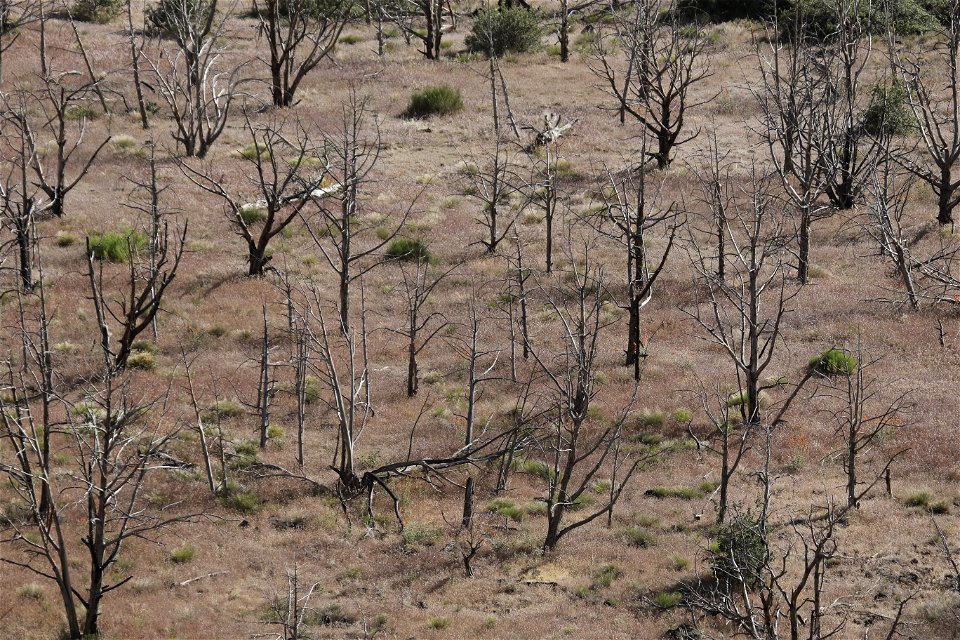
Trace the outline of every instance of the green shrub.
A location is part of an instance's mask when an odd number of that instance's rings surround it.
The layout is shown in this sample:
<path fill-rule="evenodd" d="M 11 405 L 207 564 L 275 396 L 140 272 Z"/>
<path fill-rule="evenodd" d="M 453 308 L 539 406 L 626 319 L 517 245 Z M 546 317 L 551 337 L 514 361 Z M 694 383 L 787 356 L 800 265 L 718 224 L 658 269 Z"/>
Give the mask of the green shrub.
<path fill-rule="evenodd" d="M 193 546 L 189 544 L 185 544 L 173 550 L 170 555 L 171 561 L 177 564 L 185 564 L 191 562 L 195 556 L 195 550 Z"/>
<path fill-rule="evenodd" d="M 58 247 L 69 247 L 75 244 L 76 240 L 75 236 L 68 232 L 61 231 L 57 233 L 56 238 L 56 243 Z"/>
<path fill-rule="evenodd" d="M 466 47 L 471 52 L 500 57 L 508 53 L 527 53 L 539 47 L 542 34 L 539 15 L 535 12 L 521 7 L 499 9 L 485 8 L 479 11 L 470 33 L 465 40 Z"/>
<path fill-rule="evenodd" d="M 834 348 L 830 348 L 821 354 L 810 359 L 809 363 L 809 368 L 816 373 L 827 376 L 852 375 L 855 371 L 858 365 L 857 360 L 844 350 Z"/>
<path fill-rule="evenodd" d="M 238 417 L 243 414 L 243 407 L 237 402 L 229 400 L 219 400 L 214 403 L 210 410 L 213 418 L 218 419 L 222 419 Z"/>
<path fill-rule="evenodd" d="M 417 261 L 432 262 L 432 256 L 426 244 L 418 239 L 408 238 L 395 238 L 389 245 L 386 252 L 388 257 L 399 260 L 408 261 Z"/>
<path fill-rule="evenodd" d="M 910 494 L 905 501 L 906 505 L 912 507 L 920 507 L 925 508 L 929 507 L 933 500 L 933 495 L 925 491 L 920 491 Z"/>
<path fill-rule="evenodd" d="M 736 516 L 729 524 L 719 527 L 712 549 L 712 561 L 714 574 L 717 579 L 728 586 L 743 582 L 751 586 L 759 578 L 762 568 L 768 557 L 767 544 L 758 522 L 750 512 Z"/>
<path fill-rule="evenodd" d="M 339 44 L 352 45 L 362 42 L 363 40 L 361 36 L 353 34 L 348 34 L 340 37 Z"/>
<path fill-rule="evenodd" d="M 460 91 L 447 85 L 441 85 L 427 88 L 413 94 L 406 112 L 407 116 L 413 118 L 422 118 L 434 115 L 440 116 L 453 114 L 462 110 L 464 105 Z"/>
<path fill-rule="evenodd" d="M 148 245 L 148 240 L 145 234 L 136 230 L 131 230 L 124 232 L 106 232 L 91 235 L 88 239 L 89 248 L 95 259 L 115 263 L 128 263 L 134 253 L 145 250 Z"/>
<path fill-rule="evenodd" d="M 260 500 L 255 494 L 248 492 L 236 492 L 229 494 L 223 498 L 222 502 L 225 507 L 243 513 L 250 513 L 256 511 L 260 504 Z"/>
<path fill-rule="evenodd" d="M 281 426 L 270 424 L 267 429 L 267 438 L 271 440 L 275 440 L 283 438 L 284 434 L 284 430 Z"/>
<path fill-rule="evenodd" d="M 864 132 L 874 137 L 887 136 L 903 136 L 909 134 L 916 126 L 916 119 L 909 105 L 907 92 L 902 84 L 887 85 L 878 83 L 871 91 L 871 100 L 862 117 L 862 127 Z"/>
<path fill-rule="evenodd" d="M 207 19 L 212 6 L 209 0 L 160 0 L 156 5 L 147 9 L 145 13 L 145 30 L 149 36 L 173 37 L 177 30 L 176 24 L 181 21 L 184 8 L 192 21 L 201 22 Z"/>
<path fill-rule="evenodd" d="M 103 24 L 108 22 L 120 14 L 125 5 L 123 0 L 78 0 L 73 6 L 72 14 L 74 18 L 83 22 L 94 22 Z"/>

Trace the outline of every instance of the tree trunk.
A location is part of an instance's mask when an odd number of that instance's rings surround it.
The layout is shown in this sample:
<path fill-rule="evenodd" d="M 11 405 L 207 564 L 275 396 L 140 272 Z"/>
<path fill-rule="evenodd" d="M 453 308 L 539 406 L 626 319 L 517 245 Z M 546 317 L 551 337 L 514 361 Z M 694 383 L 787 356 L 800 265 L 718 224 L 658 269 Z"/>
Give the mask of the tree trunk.
<path fill-rule="evenodd" d="M 940 225 L 947 225 L 953 223 L 953 218 L 951 202 L 952 191 L 951 186 L 951 168 L 945 164 L 941 169 L 941 175 L 939 187 L 938 208 L 938 215 L 937 220 Z"/>

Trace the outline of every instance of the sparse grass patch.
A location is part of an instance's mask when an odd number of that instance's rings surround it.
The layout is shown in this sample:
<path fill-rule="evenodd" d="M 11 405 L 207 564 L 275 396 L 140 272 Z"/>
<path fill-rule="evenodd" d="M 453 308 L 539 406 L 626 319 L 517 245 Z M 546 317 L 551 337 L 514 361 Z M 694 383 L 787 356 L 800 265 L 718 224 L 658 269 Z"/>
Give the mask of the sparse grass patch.
<path fill-rule="evenodd" d="M 524 515 L 524 509 L 516 505 L 515 502 L 506 498 L 496 498 L 487 505 L 487 511 L 497 514 L 516 522 L 522 522 Z"/>
<path fill-rule="evenodd" d="M 433 617 L 429 619 L 429 625 L 431 629 L 438 630 L 442 630 L 448 627 L 451 622 L 449 618 L 443 617 Z"/>
<path fill-rule="evenodd" d="M 111 141 L 115 149 L 122 151 L 130 150 L 136 146 L 137 142 L 133 137 L 121 133 L 120 135 L 114 136 Z"/>
<path fill-rule="evenodd" d="M 432 546 L 438 541 L 441 535 L 440 529 L 426 524 L 412 523 L 405 527 L 401 536 L 404 544 L 409 547 L 420 546 Z"/>
<path fill-rule="evenodd" d="M 251 513 L 257 510 L 260 505 L 260 500 L 254 493 L 239 491 L 241 492 L 232 492 L 222 498 L 222 504 L 226 507 L 241 513 Z"/>
<path fill-rule="evenodd" d="M 615 580 L 623 576 L 622 570 L 616 565 L 612 563 L 606 563 L 593 573 L 591 584 L 591 588 L 595 590 L 609 588 Z"/>
<path fill-rule="evenodd" d="M 364 41 L 361 36 L 354 34 L 348 34 L 340 37 L 338 43 L 346 45 L 354 45 Z"/>
<path fill-rule="evenodd" d="M 630 526 L 623 530 L 623 535 L 627 542 L 632 546 L 643 548 L 652 547 L 656 542 L 656 536 L 651 532 L 639 526 Z"/>
<path fill-rule="evenodd" d="M 659 592 L 653 596 L 652 601 L 657 608 L 665 610 L 674 608 L 682 602 L 682 594 L 672 591 L 665 591 L 663 592 Z"/>
<path fill-rule="evenodd" d="M 42 586 L 36 583 L 31 582 L 22 586 L 17 592 L 18 597 L 25 600 L 43 601 L 44 593 Z"/>

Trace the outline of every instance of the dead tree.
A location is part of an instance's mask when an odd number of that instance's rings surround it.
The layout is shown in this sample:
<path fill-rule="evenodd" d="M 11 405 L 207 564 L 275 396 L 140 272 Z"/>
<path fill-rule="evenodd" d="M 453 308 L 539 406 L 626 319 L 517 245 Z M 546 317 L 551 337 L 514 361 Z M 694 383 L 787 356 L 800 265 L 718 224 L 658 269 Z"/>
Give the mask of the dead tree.
<path fill-rule="evenodd" d="M 414 38 L 422 44 L 420 51 L 427 60 L 439 60 L 442 50 L 442 38 L 447 25 L 444 24 L 444 15 L 447 5 L 446 0 L 376 0 L 378 10 L 400 30 L 408 45 Z"/>
<path fill-rule="evenodd" d="M 27 27 L 40 20 L 43 12 L 43 5 L 37 0 L 0 0 L 0 80 L 2 80 L 4 68 L 4 58 L 6 53 L 19 39 L 23 34 L 28 32 Z"/>
<path fill-rule="evenodd" d="M 930 45 L 945 67 L 946 78 L 942 80 L 939 75 L 924 72 L 933 66 L 919 60 L 899 61 L 899 67 L 907 92 L 909 103 L 916 120 L 922 144 L 923 158 L 916 160 L 905 155 L 902 160 L 903 165 L 918 178 L 929 185 L 938 199 L 937 222 L 942 225 L 953 224 L 953 212 L 960 201 L 960 177 L 958 173 L 960 157 L 960 92 L 957 88 L 960 81 L 960 0 L 951 0 L 947 3 L 945 24 L 940 38 L 935 39 Z"/>
<path fill-rule="evenodd" d="M 13 233 L 12 245 L 16 248 L 18 280 L 19 286 L 25 292 L 34 288 L 34 265 L 35 225 L 38 218 L 50 209 L 51 203 L 45 198 L 45 194 L 31 178 L 31 168 L 38 151 L 29 130 L 27 104 L 21 95 L 21 100 L 15 104 L 7 102 L 0 118 L 3 134 L 4 158 L 7 168 L 0 182 L 0 202 L 3 226 Z"/>
<path fill-rule="evenodd" d="M 752 90 L 761 110 L 760 134 L 764 138 L 777 174 L 790 203 L 797 210 L 797 277 L 805 285 L 809 279 L 811 229 L 814 221 L 826 213 L 830 206 L 821 200 L 829 185 L 827 175 L 832 166 L 819 156 L 830 144 L 825 114 L 836 101 L 823 73 L 823 68 L 802 17 L 797 17 L 784 39 L 780 39 L 781 25 L 776 22 L 768 26 L 766 44 L 757 42 L 757 53 L 762 82 Z"/>
<path fill-rule="evenodd" d="M 618 170 L 604 169 L 600 191 L 603 205 L 596 226 L 600 233 L 614 240 L 626 254 L 625 282 L 627 291 L 626 301 L 618 305 L 629 313 L 625 351 L 625 366 L 632 366 L 634 380 L 639 381 L 642 360 L 645 354 L 641 323 L 641 311 L 652 299 L 655 283 L 663 271 L 673 248 L 679 227 L 679 216 L 672 205 L 662 209 L 659 201 L 660 189 L 656 188 L 648 194 L 647 171 L 642 161 L 635 165 L 631 164 Z M 653 254 L 651 241 L 658 232 L 666 236 L 666 243 L 658 255 Z"/>
<path fill-rule="evenodd" d="M 841 406 L 831 412 L 836 428 L 836 432 L 842 443 L 842 450 L 836 454 L 842 461 L 846 477 L 846 503 L 848 509 L 859 508 L 860 501 L 904 450 L 885 457 L 880 471 L 869 476 L 875 480 L 871 483 L 864 482 L 862 468 L 866 458 L 872 450 L 877 449 L 899 429 L 905 426 L 905 418 L 912 408 L 908 392 L 898 393 L 886 400 L 883 386 L 868 373 L 877 364 L 878 360 L 865 360 L 862 346 L 858 346 L 856 353 L 858 365 L 850 375 L 835 376 L 828 388 L 828 393 Z"/>
<path fill-rule="evenodd" d="M 869 216 L 864 225 L 866 232 L 875 241 L 879 254 L 888 264 L 900 284 L 887 288 L 893 296 L 880 298 L 881 302 L 899 305 L 907 304 L 914 310 L 918 310 L 925 304 L 950 306 L 960 304 L 960 242 L 950 235 L 933 233 L 921 226 L 913 227 L 906 215 L 906 207 L 915 179 L 904 180 L 896 175 L 888 162 L 875 171 L 873 195 L 869 208 Z"/>
<path fill-rule="evenodd" d="M 671 164 L 675 148 L 695 138 L 700 130 L 687 134 L 685 126 L 690 110 L 708 103 L 715 97 L 698 98 L 691 95 L 691 89 L 712 76 L 707 62 L 707 40 L 700 26 L 695 24 L 692 32 L 682 24 L 674 0 L 642 0 L 636 3 L 631 15 L 616 15 L 615 38 L 601 31 L 595 45 L 593 71 L 600 80 L 604 91 L 618 101 L 616 109 L 631 115 L 656 142 L 655 148 L 646 155 L 656 161 L 658 168 L 665 169 Z M 625 70 L 619 67 L 625 61 Z"/>
<path fill-rule="evenodd" d="M 254 0 L 254 11 L 259 20 L 258 35 L 265 42 L 269 57 L 266 61 L 270 69 L 272 102 L 275 107 L 288 107 L 294 105 L 296 92 L 305 77 L 331 53 L 339 38 L 353 5 L 350 1 L 323 3 L 307 0 Z"/>
<path fill-rule="evenodd" d="M 434 303 L 435 290 L 459 265 L 455 265 L 444 271 L 431 273 L 431 266 L 428 260 L 418 258 L 412 266 L 403 261 L 399 263 L 402 283 L 397 290 L 401 295 L 405 309 L 406 323 L 400 328 L 390 330 L 404 338 L 407 344 L 407 397 L 413 397 L 419 392 L 419 369 L 418 358 L 420 354 L 437 335 L 448 326 L 448 319 L 442 311 L 430 310 Z"/>
<path fill-rule="evenodd" d="M 131 60 L 131 68 L 137 102 L 137 107 L 142 129 L 146 130 L 150 128 L 146 101 L 144 95 L 140 60 L 143 54 L 143 36 L 139 37 L 133 23 L 133 0 L 126 0 L 126 8 L 127 26 Z"/>
<path fill-rule="evenodd" d="M 564 521 L 617 447 L 632 401 L 611 426 L 593 428 L 590 408 L 599 391 L 597 361 L 601 331 L 609 326 L 602 313 L 605 286 L 603 270 L 593 262 L 591 252 L 596 249 L 586 240 L 583 251 L 571 257 L 571 267 L 550 290 L 543 288 L 545 302 L 559 318 L 563 346 L 553 355 L 538 346 L 532 348 L 531 353 L 545 377 L 547 387 L 553 398 L 543 426 L 546 454 L 549 458 L 545 501 L 547 508 L 547 529 L 543 544 L 544 552 L 553 551 L 564 536 L 606 514 L 613 508 L 638 467 L 648 456 L 636 456 L 626 464 L 614 489 L 602 505 L 569 521 Z"/>
<path fill-rule="evenodd" d="M 697 229 L 716 242 L 716 277 L 722 282 L 726 277 L 726 226 L 727 210 L 732 206 L 733 192 L 731 171 L 732 163 L 728 161 L 730 151 L 721 154 L 715 128 L 711 132 L 703 167 L 693 167 L 703 194 L 701 200 L 711 211 L 710 229 Z"/>
<path fill-rule="evenodd" d="M 476 200 L 482 208 L 476 223 L 484 230 L 484 236 L 479 242 L 489 254 L 496 253 L 501 242 L 510 235 L 520 215 L 525 203 L 511 201 L 516 196 L 523 198 L 522 185 L 517 164 L 511 156 L 508 144 L 498 134 L 493 141 L 494 147 L 491 153 L 476 156 L 468 163 L 464 178 L 465 186 L 462 194 Z"/>
<path fill-rule="evenodd" d="M 295 566 L 292 570 L 286 569 L 287 590 L 284 596 L 276 595 L 271 608 L 272 620 L 266 624 L 281 627 L 278 633 L 258 634 L 253 637 L 262 638 L 266 637 L 278 640 L 301 640 L 307 638 L 305 626 L 309 616 L 314 609 L 310 604 L 313 597 L 318 591 L 321 583 L 317 582 L 307 585 L 301 585 L 299 568 Z"/>
<path fill-rule="evenodd" d="M 99 382 L 83 390 L 83 403 L 60 399 L 55 417 L 45 425 L 62 446 L 72 451 L 70 471 L 58 474 L 38 474 L 36 470 L 43 469 L 42 420 L 29 379 L 8 364 L 0 400 L 0 435 L 12 452 L 0 465 L 0 471 L 29 511 L 27 518 L 6 520 L 4 542 L 11 549 L 1 560 L 52 581 L 58 590 L 70 638 L 98 635 L 104 597 L 133 578 L 116 560 L 130 539 L 157 535 L 165 526 L 195 519 L 195 514 L 168 514 L 165 508 L 152 508 L 145 495 L 147 477 L 167 466 L 162 452 L 175 433 L 166 429 L 161 410 L 169 395 L 169 390 L 153 401 L 134 402 L 130 380 L 118 375 L 112 351 L 104 350 L 104 365 Z M 72 533 L 75 521 L 80 523 L 83 536 Z M 40 508 L 45 498 L 49 505 L 45 511 Z M 84 566 L 88 577 L 79 577 Z M 96 288 L 92 296 L 100 298 Z"/>
<path fill-rule="evenodd" d="M 87 122 L 85 116 L 76 121 L 76 131 L 72 132 L 72 112 L 81 105 L 92 89 L 92 83 L 82 83 L 76 87 L 68 86 L 70 78 L 77 72 L 68 72 L 45 78 L 43 87 L 34 97 L 34 108 L 41 114 L 39 127 L 31 126 L 26 117 L 23 123 L 31 146 L 39 150 L 36 139 L 37 135 L 51 138 L 53 142 L 52 149 L 48 147 L 45 153 L 32 153 L 32 168 L 37 184 L 50 202 L 50 212 L 57 217 L 63 217 L 65 198 L 87 175 L 98 155 L 111 139 L 109 135 L 87 152 L 89 156 L 83 161 L 76 161 L 74 156 L 81 146 L 85 135 Z M 76 175 L 71 178 L 67 177 L 68 169 L 75 171 Z"/>
<path fill-rule="evenodd" d="M 704 252 L 696 238 L 692 236 L 688 244 L 688 251 L 697 275 L 698 300 L 693 308 L 684 311 L 704 330 L 706 340 L 719 346 L 728 357 L 736 374 L 738 390 L 727 399 L 733 407 L 737 405 L 743 425 L 758 425 L 761 420 L 761 394 L 782 385 L 779 378 L 768 380 L 764 374 L 772 362 L 781 341 L 782 323 L 792 309 L 792 302 L 799 291 L 799 286 L 791 285 L 785 273 L 787 236 L 783 232 L 783 219 L 776 214 L 777 203 L 769 194 L 767 182 L 754 174 L 755 187 L 727 213 L 724 232 L 730 246 L 727 276 L 725 280 L 718 279 L 709 254 Z"/>
<path fill-rule="evenodd" d="M 383 217 L 367 215 L 361 197 L 365 192 L 381 153 L 382 145 L 379 128 L 374 124 L 373 137 L 367 137 L 368 99 L 352 94 L 350 100 L 342 109 L 342 127 L 337 134 L 326 138 L 325 162 L 329 176 L 329 187 L 321 188 L 313 198 L 316 211 L 302 214 L 309 233 L 329 266 L 334 271 L 338 286 L 338 310 L 341 329 L 346 334 L 350 326 L 350 294 L 352 283 L 382 263 L 381 250 L 397 236 L 410 214 L 415 202 L 405 209 L 397 221 L 372 238 L 376 230 L 384 224 Z"/>
<path fill-rule="evenodd" d="M 245 113 L 245 127 L 250 143 L 242 153 L 245 166 L 244 175 L 253 192 L 250 196 L 226 190 L 226 174 L 214 172 L 212 165 L 204 169 L 194 169 L 185 161 L 178 161 L 183 173 L 195 185 L 219 198 L 234 229 L 247 245 L 248 276 L 262 277 L 270 267 L 272 241 L 300 217 L 306 207 L 327 197 L 336 197 L 343 183 L 332 178 L 323 146 L 318 146 L 300 122 L 295 123 L 293 134 L 288 132 L 284 122 L 257 125 Z"/>
<path fill-rule="evenodd" d="M 204 157 L 225 128 L 233 102 L 240 94 L 240 88 L 247 79 L 243 77 L 244 63 L 224 69 L 222 62 L 223 52 L 220 47 L 226 35 L 226 23 L 230 16 L 230 11 L 218 12 L 218 1 L 202 2 L 191 0 L 174 0 L 167 21 L 167 28 L 175 46 L 173 50 L 161 44 L 158 60 L 148 60 L 156 82 L 155 89 L 169 109 L 174 125 L 171 135 L 187 156 Z"/>
<path fill-rule="evenodd" d="M 168 225 L 165 222 L 156 253 L 147 264 L 143 263 L 132 244 L 132 240 L 128 239 L 129 263 L 125 266 L 126 274 L 115 298 L 105 293 L 103 260 L 97 260 L 88 237 L 86 242 L 87 258 L 87 274 L 99 332 L 99 344 L 105 368 L 116 372 L 124 369 L 130 356 L 134 350 L 134 344 L 138 337 L 151 326 L 160 309 L 164 294 L 176 276 L 184 250 L 187 228 L 186 222 L 181 231 L 171 238 Z M 115 339 L 110 324 L 119 325 L 119 338 Z"/>

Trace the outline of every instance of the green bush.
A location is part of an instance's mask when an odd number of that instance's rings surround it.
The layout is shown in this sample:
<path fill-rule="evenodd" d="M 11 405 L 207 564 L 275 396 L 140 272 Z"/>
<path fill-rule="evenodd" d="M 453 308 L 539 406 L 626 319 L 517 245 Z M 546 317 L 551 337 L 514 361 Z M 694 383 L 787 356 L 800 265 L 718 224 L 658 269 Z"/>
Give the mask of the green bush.
<path fill-rule="evenodd" d="M 447 85 L 441 85 L 426 88 L 413 94 L 406 112 L 407 116 L 413 118 L 422 118 L 433 115 L 449 115 L 461 111 L 464 105 L 460 91 Z"/>
<path fill-rule="evenodd" d="M 887 85 L 878 83 L 871 91 L 871 102 L 863 114 L 861 126 L 864 132 L 874 137 L 887 136 L 903 136 L 909 134 L 916 126 L 916 119 L 912 110 L 909 105 L 906 89 L 900 84 Z"/>
<path fill-rule="evenodd" d="M 518 506 L 511 500 L 504 498 L 496 498 L 488 504 L 487 509 L 489 512 L 497 514 L 516 522 L 522 522 L 524 515 L 524 509 Z"/>
<path fill-rule="evenodd" d="M 91 235 L 88 240 L 89 249 L 97 260 L 118 263 L 129 263 L 132 254 L 146 249 L 148 245 L 148 240 L 145 234 L 136 230 L 130 230 L 125 232 L 107 232 Z"/>
<path fill-rule="evenodd" d="M 245 205 L 239 208 L 239 216 L 244 225 L 248 227 L 262 222 L 266 217 L 264 209 L 256 205 Z"/>
<path fill-rule="evenodd" d="M 500 9 L 481 9 L 478 13 L 470 34 L 464 39 L 468 51 L 500 57 L 508 53 L 524 53 L 532 51 L 539 47 L 542 34 L 539 16 L 534 11 L 520 7 Z"/>
<path fill-rule="evenodd" d="M 432 262 L 432 256 L 426 244 L 418 239 L 406 238 L 396 238 L 389 245 L 386 253 L 388 257 L 399 260 L 408 261 L 417 261 Z"/>
<path fill-rule="evenodd" d="M 74 18 L 83 22 L 107 23 L 120 14 L 125 5 L 123 0 L 77 0 L 73 7 L 72 14 Z"/>
<path fill-rule="evenodd" d="M 156 366 L 156 360 L 154 354 L 149 352 L 135 351 L 130 354 L 127 360 L 127 366 L 132 369 L 153 370 Z"/>
<path fill-rule="evenodd" d="M 225 507 L 243 513 L 250 513 L 257 510 L 260 504 L 259 498 L 254 494 L 247 492 L 238 492 L 227 495 L 222 501 Z"/>
<path fill-rule="evenodd" d="M 652 533 L 639 526 L 631 526 L 626 528 L 623 532 L 624 537 L 630 546 L 645 548 L 653 546 L 656 542 L 656 536 Z"/>
<path fill-rule="evenodd" d="M 750 512 L 736 516 L 729 524 L 720 527 L 711 550 L 714 576 L 721 582 L 728 585 L 741 583 L 754 584 L 760 576 L 762 568 L 768 557 L 768 550 L 766 540 L 755 517 Z"/>
<path fill-rule="evenodd" d="M 192 21 L 202 22 L 207 19 L 212 8 L 210 0 L 160 0 L 156 5 L 146 10 L 145 15 L 145 30 L 149 36 L 173 37 L 177 30 L 176 24 L 182 20 L 182 15 L 185 8 Z"/>
<path fill-rule="evenodd" d="M 821 354 L 810 359 L 809 364 L 809 368 L 813 371 L 822 375 L 829 376 L 851 375 L 855 372 L 858 365 L 857 360 L 844 350 L 834 348 L 830 348 Z"/>

